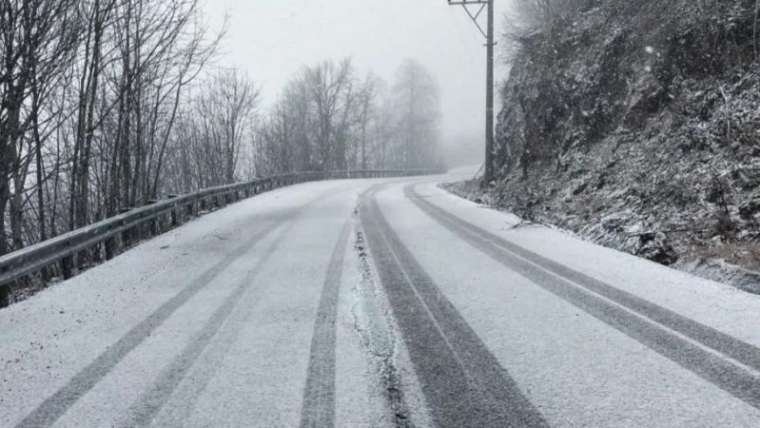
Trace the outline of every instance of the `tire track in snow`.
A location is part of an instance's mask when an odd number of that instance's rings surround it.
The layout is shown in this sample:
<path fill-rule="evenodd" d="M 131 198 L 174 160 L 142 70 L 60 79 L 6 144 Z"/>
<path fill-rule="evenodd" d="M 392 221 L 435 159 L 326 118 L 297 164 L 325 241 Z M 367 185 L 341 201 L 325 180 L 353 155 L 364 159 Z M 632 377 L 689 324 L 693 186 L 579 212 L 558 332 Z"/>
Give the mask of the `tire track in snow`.
<path fill-rule="evenodd" d="M 660 306 L 553 261 L 467 222 L 424 199 L 411 184 L 404 187 L 405 196 L 434 220 L 471 245 L 507 268 L 524 276 L 538 286 L 571 304 L 699 376 L 755 408 L 760 409 L 760 349 L 754 346 Z"/>
<path fill-rule="evenodd" d="M 311 344 L 310 357 L 305 387 L 303 393 L 303 400 L 300 427 L 327 428 L 335 426 L 335 367 L 337 306 L 340 291 L 344 260 L 350 233 L 350 223 L 348 220 L 343 226 L 331 256 L 318 307 Z"/>
<path fill-rule="evenodd" d="M 168 300 L 77 373 L 62 387 L 46 399 L 15 426 L 18 428 L 35 428 L 51 426 L 73 405 L 114 369 L 116 365 L 149 336 L 183 305 L 207 286 L 223 271 L 253 248 L 256 244 L 279 226 L 291 220 L 311 205 L 323 199 L 329 191 L 297 208 L 285 210 L 278 220 L 262 222 L 246 243 L 239 246 L 225 258 L 204 272 L 176 295 Z"/>
<path fill-rule="evenodd" d="M 365 194 L 360 210 L 371 253 L 408 350 L 435 423 L 440 426 L 475 427 L 544 427 L 548 426 L 540 413 L 523 395 L 514 381 L 451 303 L 442 293 L 404 245 L 383 216 L 374 197 L 376 190 Z"/>
<path fill-rule="evenodd" d="M 198 333 L 193 336 L 180 354 L 176 356 L 168 366 L 164 368 L 148 390 L 134 403 L 130 407 L 127 413 L 126 421 L 120 424 L 123 428 L 150 426 L 156 416 L 166 403 L 198 359 L 204 352 L 222 327 L 234 312 L 236 308 L 253 285 L 255 278 L 277 249 L 283 236 L 291 226 L 292 222 L 279 232 L 279 237 L 265 250 L 253 268 L 248 271 L 244 278 L 209 318 Z M 213 372 L 206 372 L 203 377 L 194 379 L 192 395 L 194 399 L 202 391 L 211 379 Z M 179 410 L 178 415 L 184 416 L 188 413 L 187 409 L 173 409 Z M 224 352 L 231 342 L 225 342 L 219 350 Z M 183 406 L 192 406 L 193 400 L 183 402 Z M 182 424 L 180 420 L 168 421 L 172 424 Z M 219 358 L 224 357 L 222 352 L 213 356 Z M 232 328 L 240 328 L 239 323 Z"/>

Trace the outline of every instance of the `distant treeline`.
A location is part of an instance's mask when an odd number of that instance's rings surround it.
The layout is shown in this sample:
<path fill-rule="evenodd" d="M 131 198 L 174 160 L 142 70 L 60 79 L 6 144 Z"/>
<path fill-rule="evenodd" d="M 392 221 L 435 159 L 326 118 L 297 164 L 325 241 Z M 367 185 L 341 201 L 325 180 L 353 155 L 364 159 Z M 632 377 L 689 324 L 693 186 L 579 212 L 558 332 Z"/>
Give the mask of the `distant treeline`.
<path fill-rule="evenodd" d="M 337 63 L 328 61 L 312 67 L 305 67 L 287 86 L 281 98 L 261 128 L 257 145 L 253 147 L 257 160 L 254 164 L 258 171 L 266 172 L 310 170 L 376 168 L 421 168 L 434 166 L 438 161 L 440 107 L 437 83 L 423 66 L 412 60 L 405 60 L 398 70 L 392 87 L 371 73 L 362 79 L 358 79 L 349 59 Z"/>

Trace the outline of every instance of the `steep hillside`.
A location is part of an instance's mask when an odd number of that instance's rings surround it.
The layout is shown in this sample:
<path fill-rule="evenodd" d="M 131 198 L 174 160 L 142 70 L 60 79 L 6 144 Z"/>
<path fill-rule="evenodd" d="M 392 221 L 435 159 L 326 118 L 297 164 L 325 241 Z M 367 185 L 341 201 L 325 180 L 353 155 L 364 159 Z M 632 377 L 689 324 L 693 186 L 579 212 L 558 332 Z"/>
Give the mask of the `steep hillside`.
<path fill-rule="evenodd" d="M 666 264 L 725 279 L 749 289 L 759 288 L 756 275 L 741 269 L 732 269 L 722 261 L 760 271 L 760 66 L 760 33 L 756 19 L 756 0 L 639 0 L 595 0 L 576 16 L 554 24 L 552 31 L 525 39 L 502 92 L 504 104 L 498 119 L 497 140 L 499 178 L 486 195 L 492 204 L 508 209 L 526 218 L 566 228 L 592 240 Z"/>

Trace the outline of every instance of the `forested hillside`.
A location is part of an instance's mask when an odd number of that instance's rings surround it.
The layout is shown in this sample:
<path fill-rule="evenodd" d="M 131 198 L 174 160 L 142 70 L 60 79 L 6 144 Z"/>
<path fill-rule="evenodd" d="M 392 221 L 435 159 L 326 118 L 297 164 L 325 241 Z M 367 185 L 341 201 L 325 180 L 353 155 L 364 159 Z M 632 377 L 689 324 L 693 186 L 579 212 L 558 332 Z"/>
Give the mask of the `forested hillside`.
<path fill-rule="evenodd" d="M 760 284 L 755 274 L 729 266 L 735 264 L 751 269 L 760 269 L 759 237 L 760 189 L 760 29 L 758 21 L 759 2 L 752 0 L 590 0 L 558 1 L 544 0 L 524 2 L 522 26 L 510 26 L 506 40 L 512 60 L 511 74 L 501 89 L 504 104 L 498 117 L 496 167 L 499 176 L 485 196 L 493 204 L 512 210 L 528 219 L 557 225 L 596 241 L 665 264 L 677 266 L 753 288 Z"/>
<path fill-rule="evenodd" d="M 287 86 L 272 111 L 263 107 L 257 78 L 221 62 L 218 53 L 224 43 L 224 30 L 207 27 L 197 0 L 20 0 L 0 2 L 0 255 L 170 195 L 275 173 L 308 170 L 423 167 L 437 162 L 439 107 L 437 84 L 430 73 L 412 59 L 404 62 L 390 84 L 373 75 L 360 76 L 349 59 L 338 62 L 331 60 L 305 67 Z"/>

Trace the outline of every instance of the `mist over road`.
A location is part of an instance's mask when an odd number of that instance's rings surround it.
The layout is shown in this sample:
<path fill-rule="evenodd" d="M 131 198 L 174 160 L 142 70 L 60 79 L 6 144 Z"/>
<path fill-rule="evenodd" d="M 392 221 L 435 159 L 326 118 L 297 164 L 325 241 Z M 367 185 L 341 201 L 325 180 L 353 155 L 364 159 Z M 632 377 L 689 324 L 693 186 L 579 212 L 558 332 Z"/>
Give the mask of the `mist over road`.
<path fill-rule="evenodd" d="M 0 312 L 0 426 L 42 427 L 51 426 L 344 426 L 544 427 L 548 426 L 667 427 L 760 426 L 760 297 L 582 241 L 560 231 L 520 223 L 512 216 L 481 207 L 445 192 L 437 184 L 464 178 L 464 173 L 433 177 L 327 181 L 301 184 L 259 195 L 199 218 Z"/>

